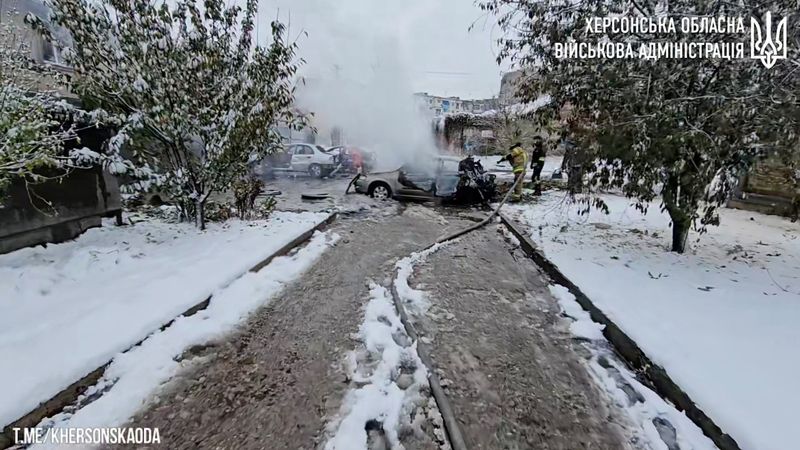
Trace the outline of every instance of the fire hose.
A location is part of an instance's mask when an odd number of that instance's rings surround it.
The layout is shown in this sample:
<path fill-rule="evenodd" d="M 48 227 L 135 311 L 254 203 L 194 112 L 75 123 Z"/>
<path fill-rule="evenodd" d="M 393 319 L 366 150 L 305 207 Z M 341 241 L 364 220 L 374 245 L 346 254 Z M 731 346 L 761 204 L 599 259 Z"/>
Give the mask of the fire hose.
<path fill-rule="evenodd" d="M 448 439 L 453 450 L 468 450 L 454 412 L 447 398 L 435 371 L 432 358 L 426 345 L 420 340 L 414 326 L 410 321 L 394 284 L 392 284 L 393 301 L 398 312 L 407 334 L 413 340 L 417 342 L 417 349 L 421 360 L 428 368 L 430 389 L 442 416 Z M 424 250 L 426 250 L 436 245 L 456 239 L 464 235 L 477 230 L 489 224 L 498 214 L 518 185 L 523 182 L 524 176 L 519 176 L 515 181 L 500 203 L 487 218 L 472 226 L 439 239 Z M 360 174 L 351 181 L 351 186 L 359 178 Z"/>
<path fill-rule="evenodd" d="M 350 189 L 357 181 L 362 175 L 361 173 L 357 173 L 353 179 L 351 180 L 346 189 L 345 192 L 346 195 L 350 193 Z"/>

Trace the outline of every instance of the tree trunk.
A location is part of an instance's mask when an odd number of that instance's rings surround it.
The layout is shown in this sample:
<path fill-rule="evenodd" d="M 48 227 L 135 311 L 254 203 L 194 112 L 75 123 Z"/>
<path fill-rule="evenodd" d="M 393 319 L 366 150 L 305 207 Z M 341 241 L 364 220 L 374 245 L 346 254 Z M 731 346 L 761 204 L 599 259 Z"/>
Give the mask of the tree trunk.
<path fill-rule="evenodd" d="M 684 253 L 686 248 L 686 244 L 691 225 L 691 220 L 679 219 L 673 218 L 672 231 L 672 246 L 671 250 L 678 253 Z"/>
<path fill-rule="evenodd" d="M 201 230 L 205 230 L 206 226 L 205 213 L 205 201 L 199 199 L 196 201 L 195 222 L 197 227 Z"/>
<path fill-rule="evenodd" d="M 662 192 L 662 196 L 664 203 L 672 221 L 672 246 L 671 251 L 679 253 L 684 253 L 686 248 L 686 243 L 692 222 L 692 215 L 683 209 L 687 207 L 681 203 L 680 186 L 678 175 L 670 174 L 665 183 Z"/>

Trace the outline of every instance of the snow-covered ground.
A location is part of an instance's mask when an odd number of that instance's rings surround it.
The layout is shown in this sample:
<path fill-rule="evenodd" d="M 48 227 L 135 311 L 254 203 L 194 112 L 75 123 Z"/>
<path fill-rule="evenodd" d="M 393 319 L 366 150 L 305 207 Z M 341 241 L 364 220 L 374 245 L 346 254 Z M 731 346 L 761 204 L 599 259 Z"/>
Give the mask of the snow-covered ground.
<path fill-rule="evenodd" d="M 427 294 L 423 291 L 412 288 L 409 283 L 409 279 L 413 274 L 415 266 L 419 264 L 424 264 L 429 256 L 446 246 L 459 241 L 460 239 L 435 244 L 428 248 L 419 252 L 415 252 L 408 256 L 396 262 L 397 276 L 394 282 L 395 288 L 403 304 L 410 314 L 418 316 L 424 315 L 430 306 L 430 302 L 427 297 Z"/>
<path fill-rule="evenodd" d="M 181 317 L 168 327 L 149 336 L 142 344 L 127 352 L 116 356 L 100 381 L 79 400 L 77 410 L 59 414 L 42 422 L 39 427 L 53 427 L 87 428 L 120 426 L 145 405 L 161 385 L 166 382 L 186 364 L 192 364 L 191 359 L 187 362 L 180 361 L 180 355 L 188 348 L 208 342 L 226 333 L 258 307 L 265 305 L 289 283 L 296 279 L 312 265 L 324 251 L 340 239 L 335 233 L 316 232 L 307 244 L 291 255 L 277 258 L 264 268 L 255 273 L 249 272 L 215 293 L 208 308 L 193 316 Z M 89 402 L 92 394 L 103 391 L 102 396 Z"/>
<path fill-rule="evenodd" d="M 189 317 L 181 317 L 169 327 L 150 336 L 140 345 L 128 352 L 117 355 L 99 382 L 78 403 L 82 407 L 75 412 L 63 413 L 44 421 L 40 426 L 73 427 L 111 427 L 121 425 L 146 403 L 156 389 L 170 378 L 184 365 L 177 359 L 187 348 L 210 341 L 228 331 L 255 309 L 268 303 L 283 287 L 306 271 L 329 246 L 335 244 L 339 237 L 334 234 L 317 232 L 307 245 L 291 255 L 277 258 L 259 272 L 246 274 L 215 293 L 208 308 L 197 314 Z M 80 403 L 96 392 L 108 391 L 84 407 Z"/>
<path fill-rule="evenodd" d="M 588 312 L 584 310 L 565 286 L 552 285 L 548 288 L 559 303 L 563 315 L 568 318 L 570 331 L 575 338 L 582 342 L 591 355 L 585 363 L 591 377 L 626 414 L 637 427 L 636 434 L 642 443 L 654 450 L 666 450 L 673 448 L 688 450 L 715 450 L 716 446 L 689 418 L 638 381 L 633 373 L 619 360 L 602 333 L 604 326 L 593 322 Z"/>
<path fill-rule="evenodd" d="M 682 255 L 669 252 L 669 219 L 654 204 L 644 216 L 624 198 L 611 195 L 604 197 L 612 212 L 607 216 L 595 210 L 588 216 L 577 215 L 577 208 L 566 203 L 563 192 L 549 192 L 535 205 L 508 206 L 507 212 L 525 222 L 545 254 L 613 320 L 631 336 L 656 363 L 663 366 L 673 378 L 709 416 L 743 448 L 780 450 L 797 447 L 794 424 L 800 396 L 795 384 L 800 368 L 797 349 L 800 333 L 800 226 L 783 218 L 730 209 L 721 210 L 722 225 L 701 236 L 690 234 L 691 250 Z"/>
<path fill-rule="evenodd" d="M 412 342 L 407 334 L 394 305 L 391 293 L 384 287 L 371 283 L 370 298 L 366 308 L 364 320 L 356 337 L 361 344 L 357 350 L 349 353 L 347 364 L 348 376 L 353 387 L 346 395 L 338 418 L 329 425 L 330 438 L 325 446 L 325 450 L 367 450 L 369 438 L 364 426 L 373 419 L 383 424 L 388 448 L 404 448 L 397 432 L 402 428 L 411 429 L 421 434 L 422 423 L 427 420 L 432 424 L 435 438 L 440 445 L 446 445 L 442 418 L 435 401 L 429 394 L 428 369 L 421 360 L 417 351 L 418 342 Z M 397 275 L 393 283 L 401 301 L 409 314 L 422 314 L 429 305 L 425 292 L 413 289 L 408 283 L 416 265 L 425 262 L 428 256 L 449 243 L 435 245 L 423 251 L 414 253 L 396 263 Z"/>
<path fill-rule="evenodd" d="M 422 391 L 428 389 L 428 371 L 418 356 L 415 342 L 411 342 L 396 311 L 389 290 L 373 283 L 370 287 L 370 299 L 366 307 L 364 320 L 356 337 L 361 343 L 360 349 L 348 354 L 348 376 L 353 386 L 344 399 L 339 419 L 330 425 L 332 436 L 325 445 L 325 450 L 367 450 L 369 438 L 366 427 L 367 423 L 374 420 L 381 423 L 389 448 L 403 448 L 398 433 L 402 427 L 419 428 L 425 418 L 431 416 L 441 419 L 432 398 Z"/>
<path fill-rule="evenodd" d="M 233 221 L 223 224 L 210 224 L 207 231 L 201 233 L 188 224 L 170 224 L 157 221 L 139 222 L 135 226 L 117 227 L 112 225 L 90 230 L 75 240 L 58 245 L 23 249 L 0 257 L 0 361 L 4 362 L 0 376 L 0 426 L 10 423 L 147 336 L 173 318 L 227 286 L 253 266 L 326 218 L 328 214 L 276 212 L 268 221 L 245 222 Z"/>

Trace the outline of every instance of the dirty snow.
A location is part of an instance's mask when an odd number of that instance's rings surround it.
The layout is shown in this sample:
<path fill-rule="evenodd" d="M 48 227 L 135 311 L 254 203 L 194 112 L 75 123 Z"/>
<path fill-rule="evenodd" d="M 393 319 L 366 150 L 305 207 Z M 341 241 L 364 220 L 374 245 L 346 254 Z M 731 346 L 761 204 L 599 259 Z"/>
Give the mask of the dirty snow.
<path fill-rule="evenodd" d="M 570 321 L 570 331 L 573 336 L 581 341 L 591 356 L 586 362 L 591 377 L 628 416 L 641 430 L 635 433 L 653 450 L 667 450 L 671 448 L 679 448 L 685 450 L 713 450 L 717 448 L 691 420 L 637 380 L 634 374 L 618 359 L 602 333 L 604 326 L 592 321 L 588 312 L 583 309 L 566 287 L 559 285 L 552 285 L 548 288 L 560 305 L 562 313 Z"/>
<path fill-rule="evenodd" d="M 409 284 L 409 279 L 412 275 L 416 264 L 423 263 L 427 260 L 427 257 L 450 243 L 456 242 L 460 239 L 457 239 L 443 243 L 438 243 L 420 252 L 415 252 L 396 263 L 397 276 L 394 282 L 397 292 L 409 311 L 409 313 L 420 315 L 424 314 L 431 305 L 424 291 L 414 289 Z"/>
<path fill-rule="evenodd" d="M 368 450 L 369 437 L 366 428 L 368 422 L 373 421 L 380 423 L 386 440 L 387 448 L 402 448 L 398 432 L 402 425 L 411 425 L 412 417 L 425 416 L 421 412 L 428 404 L 429 397 L 420 391 L 428 389 L 427 370 L 417 354 L 415 342 L 411 342 L 396 311 L 389 290 L 371 282 L 369 302 L 366 307 L 364 319 L 355 338 L 361 343 L 359 349 L 349 354 L 348 359 L 349 364 L 348 375 L 353 387 L 346 395 L 341 408 L 340 419 L 329 426 L 332 436 L 325 446 L 325 450 Z"/>
<path fill-rule="evenodd" d="M 182 367 L 192 362 L 181 361 L 180 355 L 188 348 L 208 342 L 223 335 L 243 320 L 253 311 L 266 304 L 289 283 L 301 276 L 318 258 L 324 251 L 338 241 L 339 236 L 334 233 L 315 232 L 311 240 L 290 256 L 278 257 L 259 272 L 249 272 L 215 293 L 208 308 L 192 316 L 178 318 L 171 326 L 150 336 L 140 345 L 129 351 L 116 356 L 101 380 L 89 393 L 106 390 L 103 395 L 72 413 L 63 413 L 42 422 L 39 426 L 72 427 L 112 427 L 121 425 L 142 408 L 162 384 L 166 382 Z"/>
<path fill-rule="evenodd" d="M 593 321 L 588 313 L 575 301 L 575 297 L 571 294 L 567 288 L 559 285 L 549 286 L 550 293 L 558 300 L 564 314 L 572 319 L 570 326 L 570 330 L 571 334 L 578 338 L 589 340 L 599 340 L 603 339 L 603 332 L 605 325 L 599 324 Z"/>
<path fill-rule="evenodd" d="M 326 218 L 328 214 L 276 212 L 268 221 L 246 222 L 232 221 L 225 224 L 209 224 L 208 231 L 202 232 L 187 224 L 172 224 L 156 221 L 140 222 L 133 226 L 117 227 L 108 222 L 103 228 L 92 229 L 73 241 L 46 247 L 26 248 L 0 257 L 0 359 L 3 363 L 0 379 L 0 426 L 12 422 L 112 358 L 187 309 L 204 300 L 215 291 L 230 283 L 264 258 Z"/>
<path fill-rule="evenodd" d="M 582 217 L 565 201 L 563 192 L 549 192 L 535 205 L 509 206 L 507 211 L 527 224 L 546 255 L 653 359 L 673 378 L 709 416 L 743 448 L 778 450 L 796 447 L 795 425 L 796 405 L 800 404 L 800 392 L 795 388 L 800 362 L 796 357 L 800 331 L 800 225 L 783 218 L 730 209 L 721 210 L 722 225 L 699 237 L 694 231 L 690 236 L 691 250 L 682 255 L 669 252 L 669 218 L 652 205 L 646 216 L 635 210 L 627 199 L 612 195 L 603 196 L 611 209 L 610 216 L 597 211 Z"/>

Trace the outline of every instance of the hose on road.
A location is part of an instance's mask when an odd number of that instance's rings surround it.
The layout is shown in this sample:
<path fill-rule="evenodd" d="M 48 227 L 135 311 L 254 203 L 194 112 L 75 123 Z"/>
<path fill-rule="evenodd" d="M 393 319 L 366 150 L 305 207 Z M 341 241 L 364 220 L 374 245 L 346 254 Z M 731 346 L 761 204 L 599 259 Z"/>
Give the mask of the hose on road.
<path fill-rule="evenodd" d="M 498 216 L 501 209 L 507 202 L 519 183 L 522 183 L 524 179 L 524 175 L 517 178 L 498 206 L 493 211 L 489 216 L 482 221 L 472 226 L 465 229 L 439 239 L 428 247 L 426 249 L 442 243 L 447 242 L 479 229 L 485 226 Z"/>
<path fill-rule="evenodd" d="M 430 388 L 443 419 L 445 430 L 452 450 L 468 450 L 454 412 L 448 400 L 435 371 L 433 362 L 428 347 L 418 337 L 416 330 L 410 321 L 397 291 L 395 283 L 392 283 L 392 295 L 394 303 L 407 334 L 412 340 L 417 342 L 417 348 L 420 359 L 428 368 Z M 485 226 L 491 222 L 500 212 L 501 208 L 505 205 L 519 183 L 523 182 L 524 176 L 520 176 L 515 181 L 501 202 L 487 218 L 472 226 L 441 238 L 422 251 L 424 251 L 436 245 L 451 241 Z M 351 183 L 357 181 L 358 175 Z M 397 273 L 394 278 L 397 279 Z"/>
<path fill-rule="evenodd" d="M 345 191 L 345 195 L 349 194 L 350 189 L 362 175 L 361 173 L 357 173 L 354 177 L 350 182 L 347 187 Z"/>

